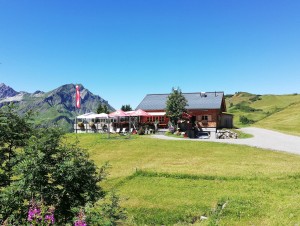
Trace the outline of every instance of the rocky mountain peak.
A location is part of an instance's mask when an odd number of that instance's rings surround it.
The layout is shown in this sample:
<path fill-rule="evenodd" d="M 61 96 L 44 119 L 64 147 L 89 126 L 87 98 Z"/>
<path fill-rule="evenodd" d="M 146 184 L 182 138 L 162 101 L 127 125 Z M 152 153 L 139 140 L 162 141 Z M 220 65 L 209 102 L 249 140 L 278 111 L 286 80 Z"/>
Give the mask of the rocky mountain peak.
<path fill-rule="evenodd" d="M 11 87 L 7 86 L 3 83 L 0 83 L 0 99 L 10 97 L 12 97 L 18 94 L 18 92 L 17 92 L 13 89 Z"/>

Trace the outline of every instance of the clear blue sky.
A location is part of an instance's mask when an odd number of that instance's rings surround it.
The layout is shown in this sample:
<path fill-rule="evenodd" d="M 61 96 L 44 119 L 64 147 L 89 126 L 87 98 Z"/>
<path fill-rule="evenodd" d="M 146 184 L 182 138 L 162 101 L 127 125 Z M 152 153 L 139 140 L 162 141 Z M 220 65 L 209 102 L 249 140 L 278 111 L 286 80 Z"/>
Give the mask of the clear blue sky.
<path fill-rule="evenodd" d="M 145 95 L 151 93 L 169 93 L 173 87 L 180 87 L 183 92 L 216 91 L 223 91 L 228 94 L 238 91 L 245 91 L 261 94 L 270 94 L 300 93 L 300 0 L 146 0 L 4 0 L 0 0 L 0 81 L 19 91 L 24 90 L 30 92 L 38 90 L 49 91 L 61 85 L 69 83 L 81 83 L 91 91 L 107 100 L 115 108 L 120 108 L 124 104 L 130 104 L 134 109 Z"/>

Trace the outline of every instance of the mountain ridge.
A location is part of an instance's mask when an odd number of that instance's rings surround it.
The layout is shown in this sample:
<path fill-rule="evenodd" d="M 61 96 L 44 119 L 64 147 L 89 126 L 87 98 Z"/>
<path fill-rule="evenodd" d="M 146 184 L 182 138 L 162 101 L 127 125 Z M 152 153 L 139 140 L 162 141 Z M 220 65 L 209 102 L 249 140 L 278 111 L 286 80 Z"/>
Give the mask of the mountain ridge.
<path fill-rule="evenodd" d="M 25 91 L 18 92 L 1 82 L 0 87 L 0 108 L 5 105 L 13 102 L 20 115 L 31 110 L 38 113 L 35 119 L 36 125 L 42 126 L 57 125 L 69 131 L 71 131 L 73 127 L 73 122 L 76 115 L 97 110 L 99 104 L 106 105 L 109 111 L 113 111 L 115 110 L 108 102 L 98 95 L 92 93 L 82 85 L 80 83 L 81 108 L 76 110 L 75 103 L 75 97 L 76 91 L 75 84 L 66 84 L 52 90 L 45 92 L 38 90 L 33 93 L 23 92 Z"/>

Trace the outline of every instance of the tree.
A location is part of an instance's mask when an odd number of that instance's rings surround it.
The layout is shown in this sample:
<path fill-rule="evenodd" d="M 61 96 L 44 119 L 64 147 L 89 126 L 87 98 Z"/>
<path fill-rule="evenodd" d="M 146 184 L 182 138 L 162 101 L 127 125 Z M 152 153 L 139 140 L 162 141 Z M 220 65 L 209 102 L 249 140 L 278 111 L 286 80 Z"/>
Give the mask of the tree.
<path fill-rule="evenodd" d="M 103 105 L 100 103 L 97 109 L 97 112 L 98 114 L 103 113 L 109 114 L 109 111 L 107 105 L 103 104 Z"/>
<path fill-rule="evenodd" d="M 132 109 L 130 105 L 129 104 L 127 105 L 122 105 L 121 110 L 126 111 L 132 111 Z"/>
<path fill-rule="evenodd" d="M 185 97 L 183 95 L 180 88 L 178 87 L 177 89 L 173 88 L 172 87 L 172 92 L 168 97 L 166 103 L 166 116 L 170 118 L 170 119 L 173 124 L 177 125 L 177 121 L 181 118 L 183 113 L 186 112 L 187 101 Z"/>
<path fill-rule="evenodd" d="M 15 168 L 16 173 L 19 179 L 11 184 L 0 196 L 0 218 L 4 219 L 8 218 L 16 224 L 23 224 L 22 219 L 26 219 L 26 212 L 29 208 L 24 204 L 33 197 L 42 200 L 46 206 L 55 206 L 55 214 L 58 224 L 62 225 L 72 221 L 74 214 L 71 210 L 74 208 L 83 206 L 87 203 L 94 203 L 105 195 L 103 189 L 99 186 L 99 182 L 105 178 L 107 165 L 99 169 L 88 157 L 87 153 L 75 145 L 65 144 L 61 140 L 62 134 L 57 128 L 43 129 L 29 140 L 28 144 L 20 157 L 20 161 Z"/>
<path fill-rule="evenodd" d="M 103 110 L 104 108 L 104 113 L 109 114 L 110 112 L 108 109 L 107 105 L 104 105 Z"/>
<path fill-rule="evenodd" d="M 97 111 L 96 109 L 97 114 L 103 113 L 104 111 L 102 104 L 100 103 L 98 106 Z"/>
<path fill-rule="evenodd" d="M 12 169 L 16 162 L 17 148 L 24 147 L 26 144 L 29 138 L 32 134 L 33 129 L 32 128 L 32 124 L 30 121 L 32 116 L 32 112 L 27 112 L 24 116 L 20 116 L 17 112 L 13 104 L 4 107 L 0 109 L 0 187 L 6 186 L 10 184 L 12 179 L 13 173 Z"/>

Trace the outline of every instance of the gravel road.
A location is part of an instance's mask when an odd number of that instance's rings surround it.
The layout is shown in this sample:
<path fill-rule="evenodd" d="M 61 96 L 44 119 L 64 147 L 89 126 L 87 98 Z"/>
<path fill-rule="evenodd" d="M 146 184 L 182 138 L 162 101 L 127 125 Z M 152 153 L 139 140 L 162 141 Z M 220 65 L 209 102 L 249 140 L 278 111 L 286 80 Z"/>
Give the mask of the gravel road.
<path fill-rule="evenodd" d="M 300 137 L 298 136 L 289 135 L 265 129 L 258 128 L 254 127 L 250 127 L 246 128 L 242 128 L 241 131 L 255 136 L 253 138 L 241 139 L 184 139 L 169 137 L 162 135 L 152 135 L 154 138 L 178 140 L 178 139 L 182 140 L 205 141 L 225 143 L 247 145 L 267 149 L 278 151 L 282 151 L 296 154 L 300 154 Z"/>

